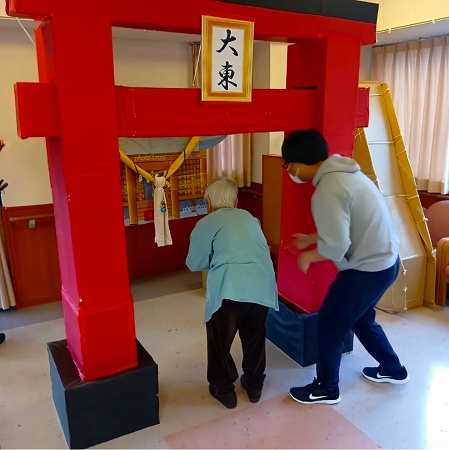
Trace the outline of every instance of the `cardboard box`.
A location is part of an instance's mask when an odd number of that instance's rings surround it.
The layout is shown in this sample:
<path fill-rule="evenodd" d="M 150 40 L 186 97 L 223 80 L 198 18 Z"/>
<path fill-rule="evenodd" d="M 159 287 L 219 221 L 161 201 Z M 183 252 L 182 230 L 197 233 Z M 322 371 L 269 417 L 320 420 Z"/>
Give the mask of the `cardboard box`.
<path fill-rule="evenodd" d="M 279 306 L 279 311 L 270 310 L 267 318 L 266 327 L 267 339 L 271 342 L 301 366 L 305 367 L 316 363 L 318 358 L 318 313 L 295 312 L 280 301 Z M 352 352 L 354 335 L 351 330 L 344 339 L 343 353 Z"/>
<path fill-rule="evenodd" d="M 385 198 L 401 239 L 400 254 L 402 268 L 396 281 L 379 302 L 378 307 L 388 312 L 397 312 L 424 305 L 434 305 L 436 261 L 424 214 L 418 194 L 412 170 L 401 134 L 388 85 L 380 82 L 370 82 L 361 84 L 370 88 L 370 122 L 367 129 L 357 129 L 354 153 L 354 158 L 359 164 L 362 170 L 377 186 Z"/>
<path fill-rule="evenodd" d="M 338 270 L 333 262 L 329 261 L 318 262 L 311 265 L 306 274 L 299 270 L 297 263 L 297 256 L 292 253 L 281 245 L 279 249 L 278 268 L 278 288 L 279 296 L 283 298 L 287 303 L 295 306 L 308 313 L 316 313 L 320 308 L 331 284 L 337 276 Z"/>

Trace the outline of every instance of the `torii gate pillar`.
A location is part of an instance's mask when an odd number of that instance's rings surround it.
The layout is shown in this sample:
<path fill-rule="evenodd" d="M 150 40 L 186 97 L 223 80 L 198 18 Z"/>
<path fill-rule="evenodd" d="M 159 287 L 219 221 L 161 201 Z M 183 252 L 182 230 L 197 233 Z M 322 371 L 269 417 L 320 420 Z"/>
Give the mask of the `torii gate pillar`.
<path fill-rule="evenodd" d="M 41 83 L 54 83 L 61 127 L 59 136 L 47 138 L 48 164 L 53 195 L 62 286 L 62 302 L 67 340 L 48 344 L 53 397 L 69 448 L 85 448 L 159 423 L 158 382 L 157 365 L 138 342 L 136 346 L 133 302 L 129 286 L 118 152 L 118 138 L 111 25 L 107 19 L 55 12 L 49 21 L 44 21 L 36 31 L 39 77 Z M 95 201 L 95 195 L 101 191 L 101 202 Z M 70 361 L 65 342 L 75 365 Z"/>
<path fill-rule="evenodd" d="M 47 138 L 48 162 L 53 195 L 62 285 L 62 300 L 68 347 L 82 379 L 87 381 L 102 378 L 136 366 L 137 362 L 133 304 L 129 286 L 121 193 L 120 189 L 115 91 L 111 25 L 107 20 L 56 12 L 49 21 L 45 21 L 36 31 L 39 77 L 41 82 L 55 83 L 61 129 L 59 137 Z M 101 202 L 95 201 L 95 194 L 102 189 Z M 82 33 L 75 32 L 82 24 Z"/>

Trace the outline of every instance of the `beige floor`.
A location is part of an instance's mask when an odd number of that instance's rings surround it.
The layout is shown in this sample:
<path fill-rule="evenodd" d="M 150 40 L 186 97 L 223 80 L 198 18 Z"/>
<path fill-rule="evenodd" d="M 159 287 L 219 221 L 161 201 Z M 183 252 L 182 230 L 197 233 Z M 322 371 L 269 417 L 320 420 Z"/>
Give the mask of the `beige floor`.
<path fill-rule="evenodd" d="M 227 410 L 209 396 L 205 379 L 206 348 L 203 320 L 204 290 L 197 289 L 173 293 L 135 303 L 137 336 L 159 365 L 161 424 L 103 444 L 97 448 L 373 448 L 449 448 L 449 308 L 433 310 L 422 308 L 394 316 L 379 312 L 378 317 L 411 375 L 411 383 L 403 386 L 380 385 L 369 383 L 360 376 L 361 367 L 374 363 L 357 341 L 353 353 L 344 357 L 341 372 L 341 403 L 335 406 L 299 405 L 288 398 L 287 393 L 291 386 L 310 382 L 314 374 L 314 367 L 302 368 L 268 342 L 267 347 L 267 379 L 262 400 L 259 404 L 250 404 L 238 385 L 237 389 L 239 404 L 235 410 Z M 46 343 L 64 338 L 63 319 L 57 318 L 43 319 L 42 313 L 38 322 L 7 329 L 7 340 L 0 348 L 0 448 L 67 448 L 51 396 Z M 151 291 L 153 279 L 133 286 L 135 297 Z M 235 361 L 242 361 L 238 341 L 234 347 Z M 173 280 L 166 279 L 169 291 L 173 289 Z"/>

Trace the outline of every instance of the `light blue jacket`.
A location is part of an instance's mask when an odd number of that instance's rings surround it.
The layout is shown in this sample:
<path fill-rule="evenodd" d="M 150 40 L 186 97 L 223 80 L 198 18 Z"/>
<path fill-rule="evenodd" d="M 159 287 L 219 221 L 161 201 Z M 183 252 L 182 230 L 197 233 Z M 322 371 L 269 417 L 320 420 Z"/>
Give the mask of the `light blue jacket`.
<path fill-rule="evenodd" d="M 312 198 L 312 211 L 319 237 L 318 250 L 321 255 L 335 262 L 340 271 L 351 269 L 368 272 L 375 272 L 384 270 L 392 266 L 396 262 L 399 252 L 399 238 L 390 214 L 388 206 L 381 193 L 372 181 L 362 173 L 360 167 L 353 159 L 332 154 L 320 167 L 313 180 L 316 190 Z"/>
<path fill-rule="evenodd" d="M 234 208 L 221 208 L 206 216 L 197 223 L 191 234 L 189 251 L 186 262 L 188 268 L 192 271 L 198 271 L 209 270 L 207 282 L 204 322 L 209 321 L 212 316 L 221 306 L 223 299 L 228 299 L 236 301 L 254 303 L 278 309 L 278 299 L 277 288 L 273 266 L 269 253 L 267 243 L 260 226 L 260 222 L 245 210 Z"/>

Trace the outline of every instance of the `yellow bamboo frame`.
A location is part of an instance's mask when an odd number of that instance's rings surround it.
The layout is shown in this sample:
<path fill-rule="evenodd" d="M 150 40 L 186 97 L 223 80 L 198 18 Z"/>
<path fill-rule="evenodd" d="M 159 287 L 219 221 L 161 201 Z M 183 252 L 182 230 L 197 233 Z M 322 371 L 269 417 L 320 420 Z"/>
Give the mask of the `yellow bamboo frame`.
<path fill-rule="evenodd" d="M 201 139 L 202 138 L 198 136 L 193 136 L 190 140 L 185 149 L 171 165 L 166 176 L 166 186 L 170 188 L 170 184 L 167 180 L 180 168 L 183 163 L 190 155 L 198 145 Z M 141 168 L 136 164 L 125 154 L 119 149 L 120 160 L 128 167 L 132 170 L 140 175 L 145 179 L 150 181 L 154 184 L 155 180 L 153 176 Z"/>

